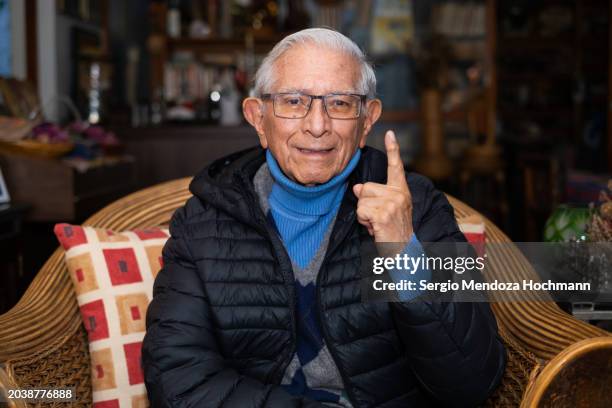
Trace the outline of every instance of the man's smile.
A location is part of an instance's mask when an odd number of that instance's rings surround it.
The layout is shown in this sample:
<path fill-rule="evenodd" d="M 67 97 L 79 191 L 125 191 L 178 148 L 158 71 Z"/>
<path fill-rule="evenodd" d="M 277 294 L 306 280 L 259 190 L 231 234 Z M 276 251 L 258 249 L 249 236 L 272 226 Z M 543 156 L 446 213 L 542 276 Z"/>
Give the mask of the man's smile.
<path fill-rule="evenodd" d="M 333 148 L 308 148 L 296 147 L 297 149 L 301 154 L 306 155 L 310 157 L 323 157 L 328 155 L 332 153 L 335 149 Z"/>

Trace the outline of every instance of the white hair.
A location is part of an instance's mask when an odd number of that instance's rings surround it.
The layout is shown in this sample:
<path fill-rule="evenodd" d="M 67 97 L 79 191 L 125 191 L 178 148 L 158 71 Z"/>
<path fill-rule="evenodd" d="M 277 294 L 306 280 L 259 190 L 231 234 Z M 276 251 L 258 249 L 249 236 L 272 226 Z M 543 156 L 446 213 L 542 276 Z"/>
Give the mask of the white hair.
<path fill-rule="evenodd" d="M 255 95 L 260 96 L 265 93 L 269 93 L 274 82 L 274 64 L 283 54 L 294 46 L 308 43 L 317 46 L 321 46 L 336 51 L 343 52 L 352 57 L 360 64 L 361 72 L 356 91 L 371 98 L 375 97 L 376 87 L 376 78 L 372 65 L 368 62 L 364 53 L 353 41 L 344 35 L 336 31 L 325 28 L 309 28 L 297 32 L 286 37 L 275 45 L 262 62 L 255 75 L 254 82 L 255 84 L 254 89 Z"/>

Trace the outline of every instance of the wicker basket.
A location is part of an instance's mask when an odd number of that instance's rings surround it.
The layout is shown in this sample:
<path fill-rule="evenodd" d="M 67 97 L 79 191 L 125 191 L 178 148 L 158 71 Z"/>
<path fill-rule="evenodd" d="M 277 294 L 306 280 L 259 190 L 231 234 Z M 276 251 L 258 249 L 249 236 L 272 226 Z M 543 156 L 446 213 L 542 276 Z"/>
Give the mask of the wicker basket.
<path fill-rule="evenodd" d="M 10 143 L 4 142 L 0 142 L 0 149 L 6 151 L 48 158 L 56 158 L 64 155 L 69 152 L 74 148 L 74 144 L 69 142 L 53 143 L 45 143 L 27 139 L 26 139 Z"/>
<path fill-rule="evenodd" d="M 28 119 L 21 119 L 24 123 L 21 130 L 17 136 L 14 131 L 9 137 L 0 137 L 0 149 L 6 151 L 48 158 L 56 158 L 64 155 L 71 151 L 74 147 L 74 143 L 70 142 L 43 142 L 27 138 L 33 128 L 43 120 L 43 108 L 39 106 L 29 114 Z M 47 106 L 57 101 L 65 105 L 77 121 L 82 121 L 81 116 L 78 110 L 72 101 L 68 97 L 61 95 L 55 95 L 44 105 Z"/>
<path fill-rule="evenodd" d="M 4 116 L 0 116 L 0 142 L 15 142 L 20 140 L 27 136 L 36 124 L 36 122 L 31 121 L 21 118 Z"/>

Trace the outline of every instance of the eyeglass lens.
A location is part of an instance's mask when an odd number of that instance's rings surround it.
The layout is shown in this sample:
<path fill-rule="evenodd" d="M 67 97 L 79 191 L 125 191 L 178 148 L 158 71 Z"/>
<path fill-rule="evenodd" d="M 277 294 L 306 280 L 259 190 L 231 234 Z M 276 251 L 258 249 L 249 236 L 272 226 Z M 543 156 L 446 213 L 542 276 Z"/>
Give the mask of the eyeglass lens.
<path fill-rule="evenodd" d="M 310 96 L 297 93 L 285 93 L 275 95 L 274 100 L 274 104 L 275 114 L 280 117 L 287 118 L 301 118 L 307 115 L 312 104 L 312 99 Z M 341 94 L 336 95 L 333 94 L 324 96 L 325 109 L 331 118 L 344 119 L 359 117 L 361 100 L 360 96 Z"/>

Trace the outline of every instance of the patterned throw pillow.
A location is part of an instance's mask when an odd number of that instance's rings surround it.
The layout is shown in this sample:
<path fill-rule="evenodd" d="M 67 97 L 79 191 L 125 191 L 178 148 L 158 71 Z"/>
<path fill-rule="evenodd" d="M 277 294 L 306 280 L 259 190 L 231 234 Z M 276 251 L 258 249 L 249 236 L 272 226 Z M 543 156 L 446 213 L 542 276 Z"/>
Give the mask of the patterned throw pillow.
<path fill-rule="evenodd" d="M 484 256 L 486 236 L 485 229 L 485 223 L 481 216 L 477 215 L 470 215 L 470 216 L 459 218 L 457 221 L 459 228 L 466 238 L 469 243 L 471 243 L 479 256 Z"/>
<path fill-rule="evenodd" d="M 82 318 L 88 334 L 92 372 L 93 408 L 135 407 L 147 407 L 148 403 L 140 361 L 142 341 L 145 333 L 145 316 L 148 304 L 152 297 L 153 282 L 162 265 L 162 249 L 169 236 L 168 229 L 154 228 L 117 232 L 105 229 L 64 224 L 57 224 L 53 230 L 66 252 L 65 259 L 75 289 Z"/>

